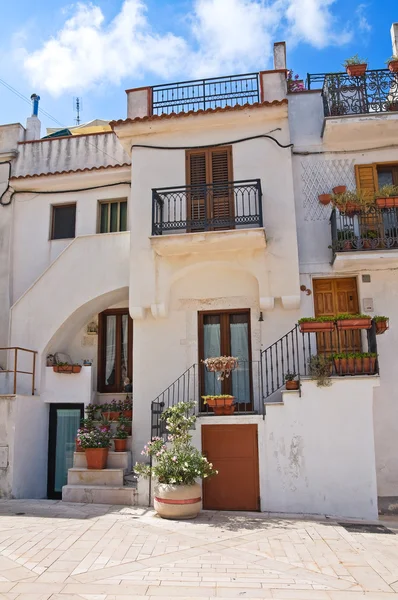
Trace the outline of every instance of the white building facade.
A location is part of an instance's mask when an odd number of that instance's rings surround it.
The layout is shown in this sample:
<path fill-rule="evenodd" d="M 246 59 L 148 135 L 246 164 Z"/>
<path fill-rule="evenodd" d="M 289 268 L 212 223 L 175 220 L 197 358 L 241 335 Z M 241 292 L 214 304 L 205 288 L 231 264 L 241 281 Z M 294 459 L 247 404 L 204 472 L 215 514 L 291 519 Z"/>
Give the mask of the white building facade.
<path fill-rule="evenodd" d="M 341 184 L 351 189 L 368 184 L 366 166 L 374 173 L 374 191 L 395 174 L 398 152 L 394 145 L 397 112 L 387 109 L 386 100 L 378 98 L 377 112 L 364 93 L 363 81 L 356 81 L 362 103 L 352 103 L 352 81 L 337 88 L 349 108 L 335 116 L 325 99 L 330 98 L 330 82 L 325 76 L 319 89 L 293 93 L 288 87 L 284 44 L 275 44 L 275 70 L 253 74 L 127 91 L 127 119 L 110 123 L 113 131 L 39 139 L 37 117 L 31 117 L 26 130 L 20 125 L 0 126 L 0 177 L 2 245 L 0 280 L 0 334 L 1 352 L 0 490 L 3 495 L 18 497 L 61 497 L 73 501 L 150 503 L 152 491 L 146 482 L 127 494 L 122 476 L 107 474 L 96 479 L 84 472 L 84 459 L 74 456 L 74 431 L 85 406 L 123 398 L 125 377 L 133 379 L 133 436 L 124 464 L 112 455 L 112 464 L 127 472 L 150 437 L 162 433 L 159 417 L 164 408 L 182 400 L 196 400 L 198 417 L 194 441 L 218 467 L 221 474 L 203 488 L 204 508 L 324 514 L 377 519 L 378 505 L 388 507 L 398 495 L 398 476 L 393 447 L 396 425 L 394 378 L 398 242 L 342 246 L 337 236 L 339 212 L 319 204 L 318 196 Z M 301 316 L 336 316 L 341 312 L 383 314 L 391 317 L 391 329 L 379 339 L 363 330 L 346 350 L 377 351 L 380 373 L 343 376 L 333 373 L 331 387 L 321 388 L 308 378 L 308 358 L 321 352 L 321 338 L 301 333 L 296 323 Z M 237 355 L 240 367 L 222 382 L 204 368 L 202 360 L 213 355 Z M 232 394 L 235 398 L 235 414 L 216 417 L 201 400 L 202 394 Z M 74 362 L 87 363 L 78 374 L 55 374 L 47 358 L 57 353 L 69 355 Z M 284 390 L 286 372 L 295 372 L 300 381 L 300 391 Z M 362 240 L 363 230 L 357 215 L 344 222 Z M 380 239 L 395 237 L 385 233 L 384 217 L 379 215 Z"/>

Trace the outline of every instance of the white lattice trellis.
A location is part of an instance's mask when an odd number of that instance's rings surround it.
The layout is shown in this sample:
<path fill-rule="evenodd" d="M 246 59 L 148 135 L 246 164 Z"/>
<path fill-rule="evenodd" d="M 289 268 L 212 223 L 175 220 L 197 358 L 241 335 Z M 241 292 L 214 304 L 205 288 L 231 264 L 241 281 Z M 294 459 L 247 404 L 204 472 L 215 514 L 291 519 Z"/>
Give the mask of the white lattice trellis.
<path fill-rule="evenodd" d="M 322 221 L 330 219 L 331 205 L 325 206 L 319 203 L 318 196 L 319 194 L 332 192 L 332 188 L 338 185 L 346 185 L 348 190 L 354 190 L 356 186 L 355 179 L 354 164 L 354 160 L 342 159 L 333 159 L 329 160 L 322 158 L 312 157 L 301 160 L 301 177 L 303 184 L 303 198 L 304 220 L 309 221 L 314 221 L 318 220 Z"/>

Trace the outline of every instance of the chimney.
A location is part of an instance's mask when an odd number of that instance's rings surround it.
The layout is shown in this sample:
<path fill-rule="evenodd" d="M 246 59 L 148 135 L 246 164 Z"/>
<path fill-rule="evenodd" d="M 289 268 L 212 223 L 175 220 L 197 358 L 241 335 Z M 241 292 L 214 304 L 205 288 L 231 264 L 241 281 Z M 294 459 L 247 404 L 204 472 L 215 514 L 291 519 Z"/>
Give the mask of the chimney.
<path fill-rule="evenodd" d="M 286 70 L 286 42 L 278 42 L 274 44 L 274 49 L 273 53 L 274 57 L 274 70 Z"/>
<path fill-rule="evenodd" d="M 35 94 L 31 94 L 32 106 L 32 117 L 27 118 L 26 125 L 26 129 L 25 140 L 27 141 L 36 140 L 40 139 L 41 131 L 41 123 L 38 117 L 39 105 L 40 97 Z"/>
<path fill-rule="evenodd" d="M 393 23 L 391 27 L 392 50 L 392 54 L 395 56 L 398 56 L 398 23 Z"/>

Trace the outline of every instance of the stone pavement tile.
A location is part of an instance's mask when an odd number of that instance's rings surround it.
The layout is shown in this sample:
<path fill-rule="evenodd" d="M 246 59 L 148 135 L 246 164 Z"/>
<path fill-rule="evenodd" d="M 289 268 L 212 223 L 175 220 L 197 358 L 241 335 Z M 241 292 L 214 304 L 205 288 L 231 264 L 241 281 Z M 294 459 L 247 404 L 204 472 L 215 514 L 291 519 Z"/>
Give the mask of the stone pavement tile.
<path fill-rule="evenodd" d="M 119 585 L 88 584 L 75 583 L 77 584 L 68 584 L 63 587 L 62 593 L 67 594 L 107 594 L 120 594 L 118 595 L 129 594 L 131 597 L 148 595 L 148 585 L 132 584 L 127 584 L 123 583 Z"/>
<path fill-rule="evenodd" d="M 46 571 L 46 572 L 39 576 L 37 580 L 37 583 L 62 583 L 66 581 L 67 578 L 68 580 L 69 574 L 66 572 Z"/>
<path fill-rule="evenodd" d="M 330 591 L 328 592 L 330 600 L 363 600 L 361 599 L 370 600 L 398 600 L 398 594 L 393 593 L 373 592 L 355 592 L 355 591 L 347 593 L 348 592 L 334 591 Z"/>
<path fill-rule="evenodd" d="M 278 600 L 330 600 L 330 597 L 327 592 L 316 590 L 308 591 L 310 590 L 302 590 L 272 589 L 272 595 L 273 599 Z M 348 596 L 345 597 L 348 599 Z"/>
<path fill-rule="evenodd" d="M 37 578 L 37 574 L 34 573 L 30 570 L 23 567 L 18 567 L 3 571 L 2 572 L 2 576 L 8 580 L 13 582 L 16 581 L 28 580 L 31 581 L 35 580 Z"/>
<path fill-rule="evenodd" d="M 15 587 L 16 583 L 14 582 L 0 582 L 0 593 L 7 593 Z"/>
<path fill-rule="evenodd" d="M 349 572 L 351 573 L 357 583 L 361 585 L 365 591 L 374 591 L 391 592 L 392 588 L 369 566 L 365 566 L 363 567 L 348 567 Z"/>
<path fill-rule="evenodd" d="M 48 567 L 47 571 L 49 572 L 53 571 L 60 572 L 72 573 L 78 566 L 80 563 L 77 559 L 76 561 L 68 560 L 63 560 L 63 556 L 62 558 L 53 563 L 52 565 Z"/>
<path fill-rule="evenodd" d="M 169 596 L 173 598 L 180 598 L 181 596 L 191 598 L 207 598 L 216 596 L 216 588 L 202 587 L 173 586 L 161 586 L 157 587 L 153 586 L 149 586 L 147 593 L 150 597 L 158 597 Z"/>
<path fill-rule="evenodd" d="M 34 582 L 28 583 L 20 582 L 13 587 L 11 591 L 14 593 L 18 593 L 22 595 L 30 593 L 40 594 L 53 593 L 51 594 L 58 593 L 65 587 L 63 583 L 38 583 Z"/>

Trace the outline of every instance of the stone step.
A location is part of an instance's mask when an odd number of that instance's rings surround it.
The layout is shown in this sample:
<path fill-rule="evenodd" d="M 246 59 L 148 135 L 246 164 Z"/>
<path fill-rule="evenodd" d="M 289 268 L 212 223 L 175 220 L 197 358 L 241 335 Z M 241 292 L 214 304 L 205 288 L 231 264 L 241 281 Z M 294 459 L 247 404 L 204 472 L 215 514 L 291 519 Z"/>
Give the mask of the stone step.
<path fill-rule="evenodd" d="M 138 498 L 137 489 L 132 487 L 112 486 L 68 485 L 62 487 L 62 502 L 104 504 L 134 506 L 138 505 Z"/>
<path fill-rule="evenodd" d="M 131 457 L 131 452 L 115 452 L 111 451 L 108 453 L 107 468 L 122 468 L 126 472 L 131 471 L 132 458 Z M 86 457 L 84 452 L 75 452 L 74 455 L 74 459 L 73 466 L 76 468 L 87 468 L 87 464 Z"/>
<path fill-rule="evenodd" d="M 95 486 L 101 486 L 103 487 L 114 486 L 118 487 L 123 485 L 124 472 L 122 468 L 97 469 L 77 468 L 72 468 L 68 470 L 68 485 Z"/>

